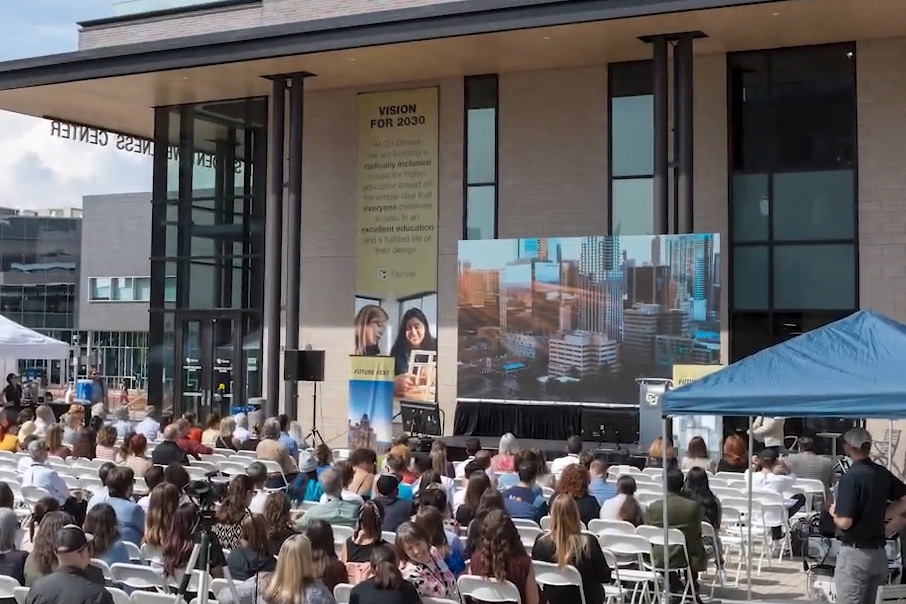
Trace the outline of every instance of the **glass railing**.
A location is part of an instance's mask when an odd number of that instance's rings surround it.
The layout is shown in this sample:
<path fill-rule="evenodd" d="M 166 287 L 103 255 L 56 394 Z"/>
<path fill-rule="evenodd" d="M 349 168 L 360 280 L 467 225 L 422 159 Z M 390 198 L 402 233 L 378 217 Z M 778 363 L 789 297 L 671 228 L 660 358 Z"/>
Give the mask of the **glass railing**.
<path fill-rule="evenodd" d="M 115 16 L 122 16 L 164 10 L 184 8 L 200 5 L 209 4 L 218 0 L 119 0 L 113 3 L 113 7 Z"/>

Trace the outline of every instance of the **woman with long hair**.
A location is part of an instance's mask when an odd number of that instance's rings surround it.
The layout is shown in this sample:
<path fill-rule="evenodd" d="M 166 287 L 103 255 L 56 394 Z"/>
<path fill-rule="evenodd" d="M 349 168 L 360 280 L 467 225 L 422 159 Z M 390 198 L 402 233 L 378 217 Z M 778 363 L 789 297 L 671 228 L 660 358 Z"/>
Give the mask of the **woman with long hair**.
<path fill-rule="evenodd" d="M 437 346 L 435 338 L 431 334 L 429 321 L 423 312 L 417 308 L 411 308 L 406 311 L 401 319 L 396 339 L 390 350 L 390 355 L 395 361 L 395 384 L 394 389 L 397 396 L 405 396 L 407 391 L 417 386 L 415 375 L 411 374 L 409 365 L 411 352 L 415 350 L 424 351 L 435 351 Z"/>
<path fill-rule="evenodd" d="M 193 503 L 183 503 L 177 509 L 173 516 L 170 530 L 165 541 L 161 556 L 161 563 L 165 577 L 172 578 L 177 577 L 177 571 L 194 570 L 185 568 L 189 561 L 194 544 L 193 532 L 198 514 L 198 509 Z M 226 565 L 221 547 L 212 547 L 210 559 L 211 575 L 215 577 L 222 577 L 222 568 Z M 201 562 L 200 556 L 198 562 Z"/>
<path fill-rule="evenodd" d="M 293 535 L 297 534 L 293 527 L 290 502 L 288 497 L 282 492 L 273 492 L 268 495 L 265 501 L 263 514 L 267 523 L 268 535 L 268 550 L 271 555 L 277 555 L 284 541 Z"/>
<path fill-rule="evenodd" d="M 332 451 L 328 445 L 322 443 L 315 448 L 315 457 L 317 461 L 316 472 L 318 477 L 320 477 L 321 473 L 333 466 L 333 460 Z"/>
<path fill-rule="evenodd" d="M 468 476 L 463 503 L 455 510 L 455 520 L 460 526 L 467 527 L 476 516 L 482 496 L 485 492 L 491 489 L 491 480 L 485 472 L 477 471 Z"/>
<path fill-rule="evenodd" d="M 710 458 L 705 440 L 700 436 L 694 436 L 689 442 L 681 464 L 681 471 L 686 472 L 693 468 L 701 468 L 707 470 L 713 469 L 713 463 Z"/>
<path fill-rule="evenodd" d="M 56 419 L 52 409 L 49 405 L 43 404 L 37 407 L 35 411 L 35 422 L 37 429 L 36 434 L 39 436 L 44 436 L 49 428 L 56 423 Z"/>
<path fill-rule="evenodd" d="M 415 587 L 404 579 L 399 568 L 399 561 L 393 548 L 387 545 L 379 545 L 373 550 L 370 561 L 371 577 L 353 588 L 350 597 L 349 604 L 420 604 L 421 598 Z"/>
<path fill-rule="evenodd" d="M 76 458 L 89 459 L 94 460 L 96 453 L 96 432 L 89 428 L 82 428 L 77 432 L 74 445 L 72 447 L 72 457 Z"/>
<path fill-rule="evenodd" d="M 736 433 L 732 433 L 726 437 L 723 444 L 723 454 L 716 469 L 720 472 L 732 472 L 743 473 L 750 468 L 751 462 L 748 456 L 747 449 L 747 445 L 743 437 Z"/>
<path fill-rule="evenodd" d="M 45 439 L 49 456 L 58 457 L 64 459 L 71 454 L 71 449 L 63 444 L 64 427 L 59 424 L 54 424 L 46 430 Z"/>
<path fill-rule="evenodd" d="M 449 459 L 447 455 L 447 444 L 440 440 L 434 440 L 431 446 L 431 453 L 438 452 L 443 453 L 444 459 L 444 466 L 442 474 L 450 479 L 454 479 L 456 476 L 454 464 Z M 435 466 L 436 470 L 440 468 Z"/>
<path fill-rule="evenodd" d="M 112 426 L 104 426 L 99 431 L 97 437 L 96 454 L 96 458 L 105 460 L 114 461 L 117 452 L 116 443 L 118 436 L 116 429 Z"/>
<path fill-rule="evenodd" d="M 43 519 L 48 513 L 60 510 L 60 504 L 55 498 L 47 496 L 39 499 L 33 508 L 28 523 L 27 531 L 23 538 L 21 546 L 23 550 L 28 552 L 32 551 L 36 533 Z"/>
<path fill-rule="evenodd" d="M 381 354 L 380 341 L 390 316 L 379 305 L 367 304 L 360 309 L 354 318 L 355 344 L 353 354 L 364 356 L 377 356 Z"/>
<path fill-rule="evenodd" d="M 218 436 L 220 435 L 220 427 L 221 417 L 219 413 L 214 412 L 209 415 L 205 423 L 205 429 L 202 433 L 201 440 L 202 444 L 214 445 Z"/>
<path fill-rule="evenodd" d="M 13 509 L 15 506 L 15 496 L 10 486 L 6 482 L 0 481 L 0 508 Z"/>
<path fill-rule="evenodd" d="M 662 437 L 658 436 L 652 442 L 649 447 L 646 463 L 646 467 L 651 468 L 663 468 L 666 458 L 666 465 L 668 469 L 675 469 L 679 466 L 676 456 L 676 450 L 672 442 L 668 439 L 665 444 Z"/>
<path fill-rule="evenodd" d="M 164 482 L 153 488 L 149 496 L 148 509 L 145 520 L 144 543 L 152 552 L 152 558 L 159 558 L 172 525 L 173 518 L 180 502 L 180 492 L 174 485 Z"/>
<path fill-rule="evenodd" d="M 102 560 L 109 565 L 116 563 L 130 563 L 130 558 L 123 541 L 121 539 L 116 514 L 113 508 L 107 503 L 101 503 L 92 507 L 88 512 L 83 527 L 85 532 L 93 537 L 89 544 L 89 551 L 92 558 Z"/>
<path fill-rule="evenodd" d="M 354 472 L 352 481 L 349 486 L 348 490 L 364 498 L 368 498 L 373 490 L 377 461 L 376 453 L 372 449 L 360 448 L 355 450 L 350 454 L 349 463 L 353 468 Z"/>
<path fill-rule="evenodd" d="M 18 438 L 14 430 L 14 424 L 9 413 L 5 410 L 0 410 L 0 451 L 16 452 L 18 445 Z"/>
<path fill-rule="evenodd" d="M 429 537 L 416 523 L 406 522 L 399 527 L 396 533 L 395 550 L 400 563 L 402 577 L 414 586 L 421 596 L 447 598 L 459 601 L 460 597 L 455 577 L 443 560 L 439 552 L 430 544 Z"/>
<path fill-rule="evenodd" d="M 147 472 L 153 467 L 153 463 L 146 458 L 147 446 L 147 440 L 145 436 L 141 434 L 132 434 L 127 436 L 120 450 L 120 454 L 123 464 L 132 469 L 136 477 L 144 477 Z"/>
<path fill-rule="evenodd" d="M 539 587 L 536 582 L 531 559 L 526 552 L 518 532 L 509 516 L 502 511 L 493 511 L 483 519 L 481 529 L 481 546 L 472 556 L 470 564 L 472 574 L 495 579 L 499 581 L 511 581 L 519 591 L 523 604 L 538 604 L 541 600 Z"/>
<path fill-rule="evenodd" d="M 516 438 L 513 434 L 508 432 L 501 437 L 498 448 L 498 453 L 491 458 L 490 470 L 498 473 L 515 472 L 514 457 L 519 450 L 519 446 Z"/>
<path fill-rule="evenodd" d="M 239 443 L 234 436 L 236 429 L 236 420 L 231 416 L 227 416 L 220 420 L 220 429 L 219 434 L 214 441 L 214 448 L 230 449 L 236 451 Z"/>
<path fill-rule="evenodd" d="M 345 564 L 348 575 L 348 583 L 355 585 L 363 581 L 371 576 L 370 560 L 374 548 L 384 544 L 382 533 L 382 511 L 379 505 L 373 501 L 366 501 L 360 509 L 354 529 L 353 535 L 347 538 L 340 554 L 340 560 Z"/>
<path fill-rule="evenodd" d="M 21 550 L 17 544 L 17 537 L 19 533 L 19 522 L 16 514 L 12 509 L 2 508 L 0 512 L 0 575 L 15 578 L 21 586 L 25 583 L 24 568 L 28 553 Z M 3 600 L 5 604 L 8 600 Z M 10 598 L 9 602 L 14 601 Z"/>
<path fill-rule="evenodd" d="M 337 584 L 348 582 L 348 572 L 344 564 L 337 556 L 332 528 L 326 520 L 313 520 L 308 525 L 305 532 L 305 536 L 310 543 L 315 572 L 314 576 L 321 579 L 326 586 L 332 591 Z"/>
<path fill-rule="evenodd" d="M 433 507 L 424 506 L 420 509 L 415 517 L 414 522 L 425 534 L 430 544 L 435 547 L 454 576 L 458 576 L 465 571 L 466 566 L 462 543 L 457 534 L 446 530 L 443 516 L 440 511 Z"/>
<path fill-rule="evenodd" d="M 703 509 L 703 514 L 705 521 L 712 525 L 716 531 L 720 531 L 721 521 L 721 506 L 719 500 L 710 489 L 708 476 L 706 471 L 699 467 L 693 467 L 687 472 L 682 491 L 683 497 L 699 502 Z"/>
<path fill-rule="evenodd" d="M 239 545 L 231 550 L 227 557 L 227 566 L 233 579 L 240 581 L 244 581 L 262 572 L 271 572 L 275 570 L 276 562 L 274 556 L 270 554 L 268 546 L 268 531 L 266 521 L 262 515 L 258 514 L 246 515 L 241 524 Z"/>
<path fill-rule="evenodd" d="M 582 521 L 586 525 L 592 520 L 600 517 L 600 506 L 596 498 L 589 493 L 588 488 L 590 481 L 590 473 L 582 464 L 572 464 L 563 471 L 558 481 L 555 495 L 560 494 L 566 494 L 576 500 Z"/>
<path fill-rule="evenodd" d="M 505 513 L 505 506 L 501 493 L 495 489 L 489 489 L 482 495 L 475 515 L 472 521 L 468 526 L 467 535 L 464 551 L 464 555 L 466 559 L 470 558 L 479 545 L 481 537 L 481 527 L 486 516 L 494 511 L 500 511 Z"/>
<path fill-rule="evenodd" d="M 602 584 L 611 583 L 611 570 L 607 563 L 597 538 L 588 533 L 584 533 L 577 505 L 571 497 L 564 495 L 557 495 L 552 503 L 550 510 L 551 523 L 548 532 L 538 537 L 532 550 L 532 559 L 556 564 L 561 568 L 572 566 L 578 570 L 581 576 L 586 604 L 604 604 L 605 595 Z M 573 587 L 550 586 L 545 589 L 545 595 L 552 601 L 577 601 Z"/>
<path fill-rule="evenodd" d="M 25 586 L 30 587 L 36 580 L 53 572 L 58 567 L 58 563 L 53 545 L 54 537 L 64 526 L 75 523 L 71 515 L 61 511 L 53 511 L 47 513 L 41 521 L 35 534 L 33 548 L 26 560 L 24 568 Z"/>
<path fill-rule="evenodd" d="M 248 508 L 255 493 L 253 480 L 247 475 L 241 474 L 234 477 L 229 483 L 225 500 L 221 504 L 215 515 L 215 522 L 213 529 L 223 548 L 232 549 L 238 545 L 239 541 L 242 521 L 251 513 Z"/>
<path fill-rule="evenodd" d="M 537 447 L 524 452 L 523 457 L 523 461 L 531 461 L 536 464 L 537 474 L 535 484 L 541 487 L 545 487 L 554 488 L 556 480 L 550 470 L 545 453 Z"/>
<path fill-rule="evenodd" d="M 636 481 L 632 476 L 624 475 L 617 480 L 617 495 L 602 504 L 599 518 L 607 520 L 617 520 L 629 522 L 635 526 L 644 525 L 645 508 L 634 496 L 637 489 Z"/>

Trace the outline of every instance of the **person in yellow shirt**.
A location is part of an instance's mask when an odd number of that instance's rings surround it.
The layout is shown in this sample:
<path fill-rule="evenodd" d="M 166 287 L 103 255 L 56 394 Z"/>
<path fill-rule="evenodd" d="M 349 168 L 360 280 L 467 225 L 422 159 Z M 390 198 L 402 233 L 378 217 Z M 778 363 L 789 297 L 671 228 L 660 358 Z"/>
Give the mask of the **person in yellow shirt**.
<path fill-rule="evenodd" d="M 0 412 L 0 450 L 13 452 L 17 451 L 18 439 L 16 435 L 12 431 L 13 423 L 8 412 L 4 410 Z"/>

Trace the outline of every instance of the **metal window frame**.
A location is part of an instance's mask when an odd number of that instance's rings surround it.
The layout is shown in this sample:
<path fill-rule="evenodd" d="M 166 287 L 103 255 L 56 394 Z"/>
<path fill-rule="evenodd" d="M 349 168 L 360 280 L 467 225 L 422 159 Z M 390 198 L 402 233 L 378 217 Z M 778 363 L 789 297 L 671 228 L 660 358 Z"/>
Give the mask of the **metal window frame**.
<path fill-rule="evenodd" d="M 493 187 L 494 193 L 493 239 L 497 239 L 499 235 L 499 171 L 500 97 L 499 74 L 483 74 L 463 77 L 463 164 L 462 239 L 468 240 L 469 193 L 472 188 L 482 188 Z M 470 182 L 468 172 L 469 148 L 469 112 L 477 108 L 470 108 L 470 99 L 469 92 L 471 82 L 494 80 L 494 92 L 493 107 L 485 107 L 481 109 L 494 109 L 494 119 L 493 182 Z"/>

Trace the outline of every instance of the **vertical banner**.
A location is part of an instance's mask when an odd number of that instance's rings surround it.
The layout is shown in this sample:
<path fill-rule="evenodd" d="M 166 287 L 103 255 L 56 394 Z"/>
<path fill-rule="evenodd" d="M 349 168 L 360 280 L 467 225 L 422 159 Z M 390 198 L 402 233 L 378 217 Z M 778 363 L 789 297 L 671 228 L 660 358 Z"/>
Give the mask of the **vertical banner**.
<path fill-rule="evenodd" d="M 701 436 L 706 442 L 709 454 L 714 461 L 719 460 L 721 452 L 721 445 L 723 434 L 722 417 L 711 415 L 691 415 L 673 418 L 673 429 L 674 441 L 678 454 L 683 454 L 690 440 L 696 436 Z M 678 388 L 717 371 L 724 367 L 720 365 L 693 365 L 675 364 L 673 368 L 673 387 Z"/>
<path fill-rule="evenodd" d="M 382 451 L 390 446 L 392 439 L 392 428 L 391 423 L 393 391 L 393 360 L 388 357 L 367 357 L 351 356 L 350 361 L 349 392 L 348 444 L 350 449 L 367 448 Z"/>
<path fill-rule="evenodd" d="M 438 92 L 436 87 L 362 94 L 358 98 L 359 171 L 358 225 L 356 247 L 356 282 L 354 355 L 389 357 L 394 399 L 436 401 L 437 302 L 438 150 Z"/>

